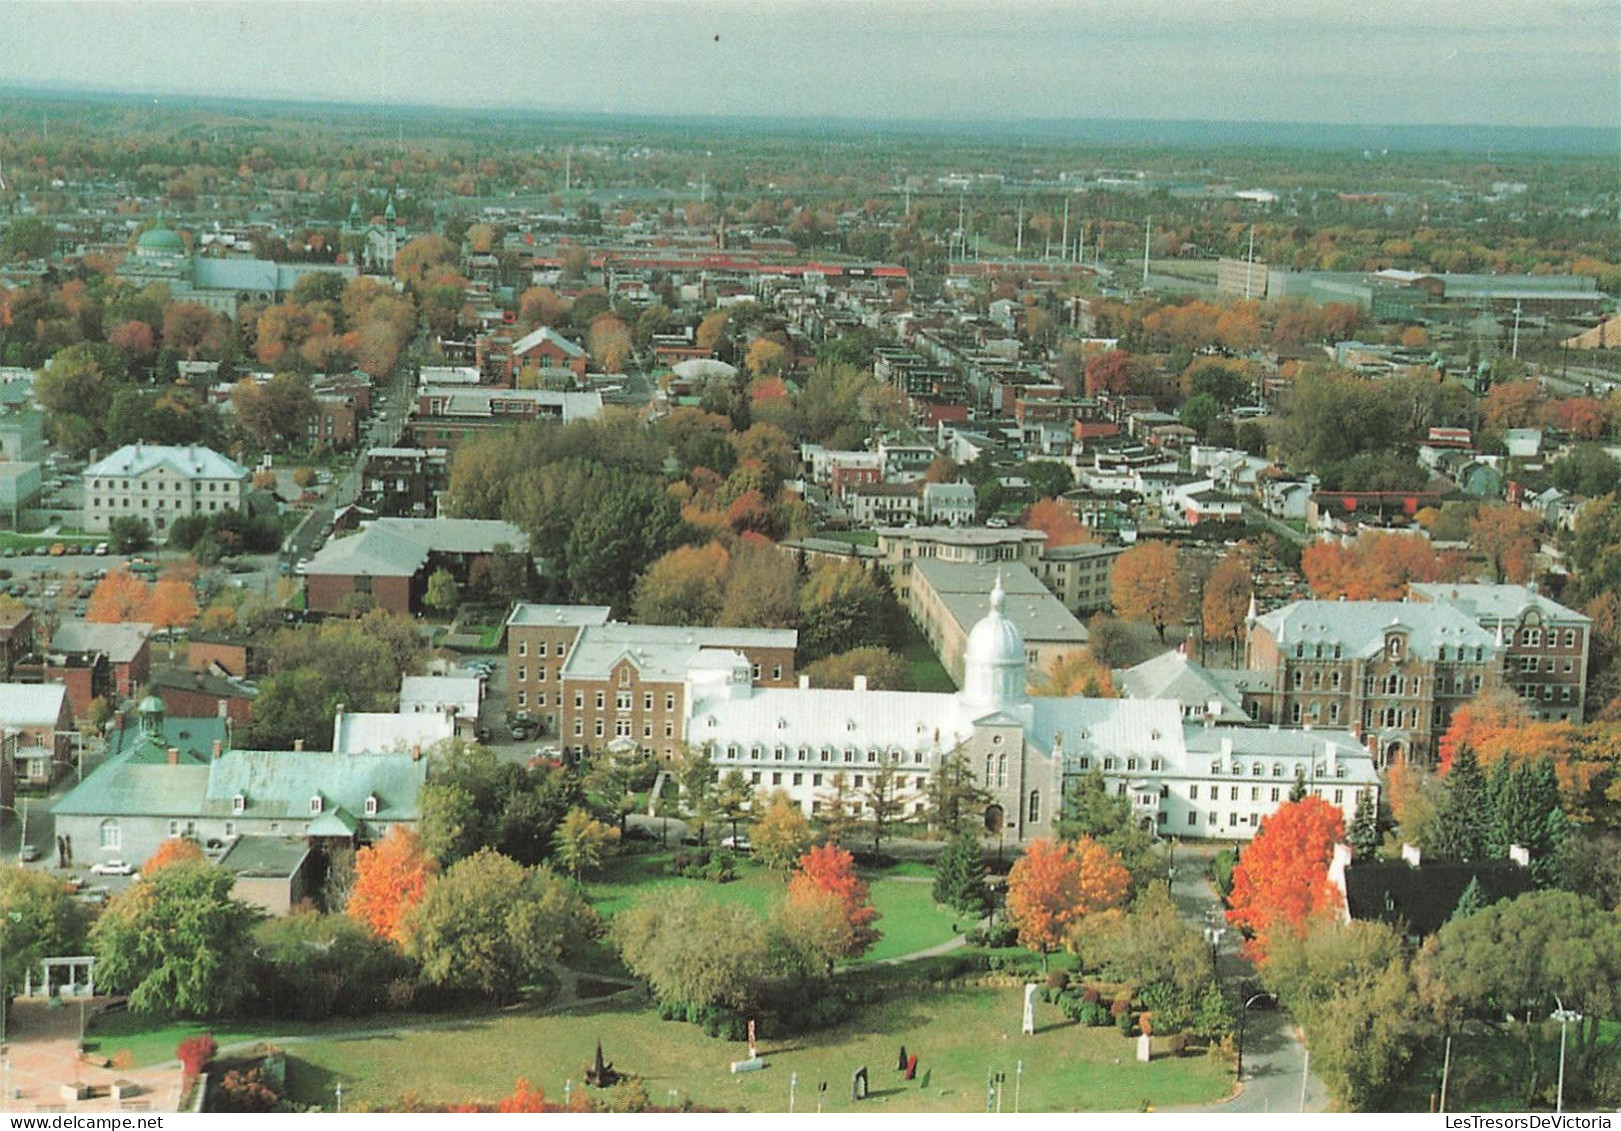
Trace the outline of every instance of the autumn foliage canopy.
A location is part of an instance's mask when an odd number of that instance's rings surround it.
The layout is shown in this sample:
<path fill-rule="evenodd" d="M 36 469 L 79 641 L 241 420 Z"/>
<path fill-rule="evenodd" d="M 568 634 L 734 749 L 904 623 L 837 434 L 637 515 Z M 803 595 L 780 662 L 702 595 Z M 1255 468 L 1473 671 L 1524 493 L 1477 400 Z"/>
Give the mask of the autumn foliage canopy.
<path fill-rule="evenodd" d="M 163 868 L 182 863 L 200 863 L 205 859 L 201 849 L 195 841 L 179 837 L 170 837 L 164 841 L 142 866 L 141 871 L 144 876 L 150 876 Z"/>
<path fill-rule="evenodd" d="M 1263 820 L 1255 839 L 1242 851 L 1234 871 L 1227 921 L 1251 936 L 1244 948 L 1253 959 L 1264 965 L 1273 941 L 1283 935 L 1301 937 L 1310 921 L 1335 914 L 1339 905 L 1339 892 L 1327 879 L 1335 845 L 1345 838 L 1344 816 L 1338 808 L 1320 798 L 1309 796 L 1297 802 L 1287 802 Z"/>
<path fill-rule="evenodd" d="M 423 848 L 415 831 L 396 825 L 377 844 L 361 848 L 356 855 L 354 884 L 347 909 L 352 917 L 367 925 L 372 931 L 397 943 L 403 943 L 403 926 L 407 913 L 420 902 L 431 879 L 438 871 L 437 862 Z"/>
<path fill-rule="evenodd" d="M 1089 836 L 1072 843 L 1041 838 L 1031 843 L 1009 873 L 1007 892 L 1007 916 L 1019 932 L 1019 944 L 1045 954 L 1063 945 L 1071 923 L 1087 915 L 1124 905 L 1131 877 L 1118 856 Z"/>
<path fill-rule="evenodd" d="M 872 905 L 867 884 L 856 874 L 853 855 L 831 843 L 812 848 L 800 858 L 799 869 L 790 879 L 788 887 L 789 904 L 818 902 L 830 896 L 837 900 L 849 933 L 842 956 L 851 957 L 865 953 L 881 936 L 873 925 L 880 916 Z"/>

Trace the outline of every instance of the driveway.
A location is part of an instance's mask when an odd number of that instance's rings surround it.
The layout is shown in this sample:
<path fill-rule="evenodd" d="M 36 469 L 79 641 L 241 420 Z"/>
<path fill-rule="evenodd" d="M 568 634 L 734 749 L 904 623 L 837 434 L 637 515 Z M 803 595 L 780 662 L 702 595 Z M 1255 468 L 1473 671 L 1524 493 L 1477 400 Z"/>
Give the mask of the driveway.
<path fill-rule="evenodd" d="M 1307 1052 L 1289 1015 L 1278 1009 L 1245 1011 L 1242 1048 L 1243 1078 L 1235 1095 L 1216 1104 L 1175 1110 L 1227 1113 L 1279 1113 L 1327 1111 L 1328 1095 L 1320 1078 L 1308 1074 Z M 1172 896 L 1183 919 L 1203 930 L 1221 905 L 1208 873 L 1208 864 L 1215 851 L 1201 846 L 1178 850 Z M 1223 986 L 1232 994 L 1247 982 L 1251 994 L 1261 986 L 1253 965 L 1238 952 L 1237 930 L 1226 927 L 1219 946 L 1217 969 Z"/>

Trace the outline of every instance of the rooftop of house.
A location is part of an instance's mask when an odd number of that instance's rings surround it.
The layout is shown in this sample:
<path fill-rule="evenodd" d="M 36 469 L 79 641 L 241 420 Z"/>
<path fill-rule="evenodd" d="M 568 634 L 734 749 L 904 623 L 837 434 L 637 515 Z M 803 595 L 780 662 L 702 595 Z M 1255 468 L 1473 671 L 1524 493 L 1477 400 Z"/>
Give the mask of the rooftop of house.
<path fill-rule="evenodd" d="M 1309 600 L 1291 603 L 1259 617 L 1255 623 L 1269 632 L 1282 649 L 1303 648 L 1302 658 L 1316 658 L 1315 645 L 1338 646 L 1351 657 L 1370 658 L 1385 650 L 1387 637 L 1393 629 L 1407 637 L 1410 652 L 1424 659 L 1438 660 L 1442 646 L 1447 648 L 1450 656 L 1463 657 L 1463 649 L 1478 650 L 1483 658 L 1495 657 L 1499 649 L 1495 637 L 1468 615 L 1448 604 L 1399 601 L 1327 601 Z"/>
<path fill-rule="evenodd" d="M 127 663 L 134 659 L 148 640 L 153 630 L 153 625 L 143 622 L 101 623 L 78 620 L 62 621 L 51 640 L 51 652 L 78 654 L 104 653 L 112 663 Z"/>
<path fill-rule="evenodd" d="M 576 642 L 562 670 L 562 678 L 607 679 L 621 659 L 630 659 L 643 681 L 681 682 L 689 664 L 703 649 L 735 650 L 748 648 L 794 650 L 798 641 L 796 629 L 718 628 L 622 624 L 611 622 L 583 630 Z"/>
<path fill-rule="evenodd" d="M 611 613 L 611 608 L 606 606 L 554 605 L 527 603 L 517 603 L 506 622 L 508 627 L 540 626 L 557 627 L 583 627 L 591 625 L 601 625 L 607 622 Z"/>
<path fill-rule="evenodd" d="M 379 518 L 366 525 L 358 534 L 334 539 L 319 551 L 306 567 L 306 574 L 360 576 L 412 576 L 424 567 L 432 553 L 476 554 L 491 553 L 502 544 L 519 553 L 527 553 L 528 536 L 516 526 L 498 520 Z"/>
<path fill-rule="evenodd" d="M 182 447 L 136 443 L 121 447 L 105 458 L 86 467 L 83 473 L 85 479 L 100 477 L 137 477 L 159 468 L 167 468 L 187 478 L 247 480 L 249 469 L 206 447 L 195 445 Z"/>
<path fill-rule="evenodd" d="M 1479 622 L 1483 627 L 1494 628 L 1499 623 L 1513 625 L 1533 609 L 1545 620 L 1563 625 L 1591 622 L 1587 615 L 1565 606 L 1523 585 L 1500 584 L 1422 583 L 1410 584 L 1411 595 L 1424 601 L 1450 604 Z"/>
<path fill-rule="evenodd" d="M 1173 650 L 1152 658 L 1131 668 L 1115 673 L 1115 684 L 1123 698 L 1140 700 L 1173 699 L 1187 707 L 1205 711 L 1214 706 L 1217 719 L 1247 720 L 1246 714 L 1239 697 L 1201 665 L 1192 661 L 1181 650 Z"/>
<path fill-rule="evenodd" d="M 282 879 L 293 876 L 301 869 L 311 850 L 306 840 L 290 838 L 244 836 L 234 841 L 219 862 L 218 867 L 242 877 Z"/>
<path fill-rule="evenodd" d="M 44 726 L 54 727 L 61 715 L 65 703 L 66 687 L 60 684 L 40 684 L 0 683 L 0 725 L 37 727 Z"/>
<path fill-rule="evenodd" d="M 455 737 L 454 721 L 439 712 L 403 713 L 341 711 L 336 716 L 334 724 L 333 753 L 408 753 L 414 749 L 422 750 Z"/>
<path fill-rule="evenodd" d="M 1351 918 L 1405 924 L 1408 932 L 1420 935 L 1434 934 L 1450 919 L 1471 880 L 1478 880 L 1485 901 L 1513 898 L 1534 888 L 1529 870 L 1509 861 L 1492 860 L 1473 862 L 1422 859 L 1416 868 L 1404 860 L 1354 862 L 1344 870 L 1346 899 Z"/>
<path fill-rule="evenodd" d="M 1004 616 L 1018 628 L 1027 643 L 1062 643 L 1085 644 L 1089 635 L 1086 628 L 1021 562 L 990 563 L 947 562 L 936 559 L 918 559 L 914 564 L 914 591 L 919 580 L 932 589 L 956 624 L 966 631 L 989 613 L 991 606 L 990 590 L 1000 574 L 1005 595 Z"/>

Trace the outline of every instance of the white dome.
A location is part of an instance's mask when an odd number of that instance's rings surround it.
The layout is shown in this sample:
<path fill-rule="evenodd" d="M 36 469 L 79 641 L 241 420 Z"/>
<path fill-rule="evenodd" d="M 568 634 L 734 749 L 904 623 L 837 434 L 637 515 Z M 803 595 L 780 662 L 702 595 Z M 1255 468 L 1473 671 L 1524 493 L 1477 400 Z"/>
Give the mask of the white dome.
<path fill-rule="evenodd" d="M 1006 599 L 999 572 L 990 597 L 991 609 L 971 630 L 964 650 L 964 682 L 960 697 L 967 703 L 978 708 L 999 709 L 1022 703 L 1025 696 L 1026 656 L 1022 632 L 1002 613 Z"/>
<path fill-rule="evenodd" d="M 965 665 L 983 665 L 995 667 L 1015 663 L 1021 665 L 1025 664 L 1025 647 L 1021 632 L 1004 614 L 1005 595 L 999 575 L 992 591 L 990 612 L 973 627 L 968 637 L 964 654 Z"/>

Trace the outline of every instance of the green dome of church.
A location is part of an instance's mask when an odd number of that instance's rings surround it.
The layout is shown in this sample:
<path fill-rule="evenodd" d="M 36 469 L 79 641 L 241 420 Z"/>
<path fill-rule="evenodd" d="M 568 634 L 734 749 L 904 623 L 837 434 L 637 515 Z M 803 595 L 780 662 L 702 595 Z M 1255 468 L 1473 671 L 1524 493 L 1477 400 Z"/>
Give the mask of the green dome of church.
<path fill-rule="evenodd" d="M 142 234 L 137 241 L 137 250 L 141 253 L 167 255 L 182 255 L 186 253 L 185 245 L 179 234 L 168 228 L 160 220 L 156 226 Z"/>

